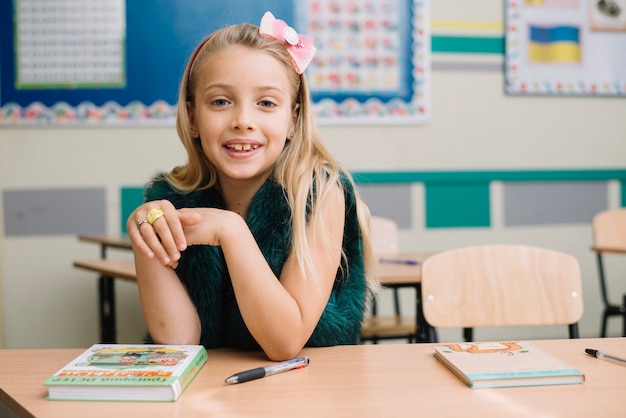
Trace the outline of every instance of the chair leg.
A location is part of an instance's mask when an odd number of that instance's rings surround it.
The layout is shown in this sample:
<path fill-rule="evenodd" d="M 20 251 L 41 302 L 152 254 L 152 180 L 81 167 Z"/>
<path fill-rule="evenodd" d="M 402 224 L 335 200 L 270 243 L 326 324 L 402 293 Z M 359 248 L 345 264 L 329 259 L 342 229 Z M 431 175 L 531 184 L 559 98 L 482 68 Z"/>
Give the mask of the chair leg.
<path fill-rule="evenodd" d="M 608 318 L 609 314 L 608 309 L 605 309 L 603 313 L 601 326 L 601 330 L 600 337 L 602 338 L 606 337 L 606 331 Z"/>
<path fill-rule="evenodd" d="M 623 331 L 622 330 L 623 337 L 626 337 L 626 294 L 623 295 L 623 300 L 621 309 L 622 313 L 622 317 Z"/>
<path fill-rule="evenodd" d="M 471 342 L 473 339 L 473 328 L 463 328 L 463 335 L 465 342 Z"/>
<path fill-rule="evenodd" d="M 601 252 L 596 252 L 596 262 L 598 270 L 598 274 L 599 280 L 601 297 L 604 305 L 604 309 L 600 336 L 603 338 L 606 336 L 607 321 L 609 316 L 614 315 L 614 313 L 610 312 L 610 303 L 608 297 L 608 291 L 605 276 L 603 261 L 603 257 Z M 624 325 L 625 331 L 626 329 L 626 325 Z"/>

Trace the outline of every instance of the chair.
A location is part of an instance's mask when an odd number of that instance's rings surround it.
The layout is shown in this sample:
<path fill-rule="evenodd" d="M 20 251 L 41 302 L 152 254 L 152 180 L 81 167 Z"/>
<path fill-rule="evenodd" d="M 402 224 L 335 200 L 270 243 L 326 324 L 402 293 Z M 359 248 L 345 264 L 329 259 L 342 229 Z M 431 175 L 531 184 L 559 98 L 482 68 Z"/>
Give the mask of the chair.
<path fill-rule="evenodd" d="M 414 341 L 416 336 L 416 317 L 402 316 L 400 302 L 398 287 L 392 287 L 388 289 L 382 289 L 372 302 L 371 309 L 371 314 L 365 317 L 362 325 L 361 334 L 361 341 L 370 341 L 376 344 L 379 340 L 390 339 L 398 339 L 405 338 L 410 342 Z M 370 233 L 373 250 L 375 257 L 388 256 L 398 252 L 399 248 L 399 234 L 398 227 L 395 221 L 384 217 L 372 216 L 370 219 Z M 387 293 L 391 292 L 394 312 L 393 316 L 380 316 L 378 313 L 378 307 L 376 298 L 380 298 L 383 293 Z"/>
<path fill-rule="evenodd" d="M 426 259 L 422 266 L 422 293 L 424 301 L 424 313 L 427 321 L 434 327 L 454 327 L 463 328 L 465 341 L 472 341 L 472 332 L 475 327 L 559 325 L 568 325 L 569 338 L 578 338 L 578 323 L 583 313 L 582 287 L 579 263 L 574 257 L 557 251 L 521 245 L 485 245 L 455 249 L 436 254 Z"/>
<path fill-rule="evenodd" d="M 603 211 L 595 215 L 592 221 L 593 244 L 592 249 L 596 255 L 599 276 L 601 296 L 604 307 L 602 317 L 600 337 L 605 337 L 608 319 L 612 316 L 622 316 L 623 320 L 622 336 L 626 336 L 626 294 L 623 295 L 621 305 L 610 301 L 608 295 L 608 291 L 606 275 L 604 263 L 604 256 L 611 254 L 615 255 L 620 253 L 626 256 L 626 208 L 622 208 Z"/>

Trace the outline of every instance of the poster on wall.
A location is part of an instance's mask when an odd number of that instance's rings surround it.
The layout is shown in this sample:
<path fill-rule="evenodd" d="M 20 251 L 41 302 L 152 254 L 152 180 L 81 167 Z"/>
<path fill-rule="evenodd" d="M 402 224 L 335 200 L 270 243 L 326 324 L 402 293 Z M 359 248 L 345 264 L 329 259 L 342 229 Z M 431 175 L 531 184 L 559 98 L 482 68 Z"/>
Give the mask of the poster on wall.
<path fill-rule="evenodd" d="M 125 83 L 125 55 L 124 51 L 125 33 L 124 0 L 49 0 L 45 2 L 33 0 L 22 0 L 16 3 L 15 16 L 16 21 L 14 42 L 16 70 L 15 84 L 17 89 L 38 89 L 67 88 L 78 89 L 86 87 L 123 87 Z"/>
<path fill-rule="evenodd" d="M 295 3 L 297 22 L 316 38 L 317 53 L 307 73 L 317 119 L 324 124 L 385 124 L 422 123 L 428 120 L 430 115 L 430 39 L 428 2 L 421 0 L 374 0 L 365 2 L 340 0 L 303 0 Z"/>
<path fill-rule="evenodd" d="M 153 124 L 173 126 L 175 122 L 179 81 L 186 62 L 198 42 L 211 32 L 230 24 L 246 22 L 258 25 L 265 11 L 272 10 L 275 16 L 293 25 L 297 31 L 314 36 L 317 54 L 306 72 L 311 92 L 313 113 L 320 124 L 423 124 L 430 118 L 430 57 L 429 0 L 300 0 L 291 2 L 280 0 L 232 0 L 228 2 L 199 2 L 195 0 L 178 0 L 174 2 L 156 2 L 150 0 L 13 0 L 0 3 L 0 125 L 110 125 Z"/>
<path fill-rule="evenodd" d="M 575 95 L 626 96 L 626 0 L 507 0 L 506 21 L 505 92 L 514 95 Z"/>

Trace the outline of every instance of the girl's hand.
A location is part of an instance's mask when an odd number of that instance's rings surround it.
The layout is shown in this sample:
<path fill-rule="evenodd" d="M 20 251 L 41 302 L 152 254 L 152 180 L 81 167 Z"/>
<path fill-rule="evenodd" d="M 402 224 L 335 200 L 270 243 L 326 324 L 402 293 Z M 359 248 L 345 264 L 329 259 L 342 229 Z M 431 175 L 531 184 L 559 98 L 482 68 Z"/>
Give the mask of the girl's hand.
<path fill-rule="evenodd" d="M 225 234 L 238 234 L 239 228 L 248 228 L 241 216 L 234 212 L 222 209 L 208 208 L 183 208 L 178 211 L 187 245 L 202 245 L 221 246 Z"/>
<path fill-rule="evenodd" d="M 175 268 L 180 258 L 180 252 L 185 250 L 188 244 L 183 229 L 183 225 L 193 225 L 201 220 L 200 216 L 192 210 L 178 211 L 168 200 L 161 200 L 146 203 L 137 208 L 129 217 L 126 224 L 129 237 L 134 248 L 149 258 L 157 257 L 163 265 Z M 153 221 L 151 225 L 148 221 L 148 215 L 150 211 L 159 208 L 164 214 Z"/>

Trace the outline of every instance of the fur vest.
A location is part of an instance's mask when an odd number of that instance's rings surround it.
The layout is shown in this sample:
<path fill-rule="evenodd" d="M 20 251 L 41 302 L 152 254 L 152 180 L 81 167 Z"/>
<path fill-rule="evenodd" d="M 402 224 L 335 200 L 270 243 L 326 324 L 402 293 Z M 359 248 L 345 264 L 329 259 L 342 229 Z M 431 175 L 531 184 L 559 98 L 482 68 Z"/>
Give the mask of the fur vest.
<path fill-rule="evenodd" d="M 248 330 L 239 311 L 221 247 L 209 246 L 190 246 L 182 254 L 176 272 L 185 285 L 198 312 L 202 327 L 201 344 L 208 348 L 230 347 L 245 350 L 261 349 Z M 344 179 L 343 184 L 346 208 L 343 241 L 343 251 L 345 255 L 337 272 L 333 289 L 326 307 L 306 346 L 327 346 L 345 344 L 358 344 L 367 290 L 364 267 L 361 235 L 357 220 L 355 196 L 351 184 Z M 245 220 L 269 265 L 276 276 L 280 277 L 281 270 L 291 249 L 291 232 L 292 228 L 290 212 L 282 187 L 269 179 L 257 192 L 252 200 Z M 182 194 L 173 188 L 161 175 L 146 186 L 144 197 L 146 201 L 166 199 L 172 202 L 175 207 L 209 207 L 225 209 L 225 205 L 220 193 L 216 188 Z"/>

